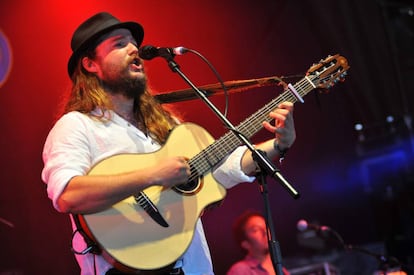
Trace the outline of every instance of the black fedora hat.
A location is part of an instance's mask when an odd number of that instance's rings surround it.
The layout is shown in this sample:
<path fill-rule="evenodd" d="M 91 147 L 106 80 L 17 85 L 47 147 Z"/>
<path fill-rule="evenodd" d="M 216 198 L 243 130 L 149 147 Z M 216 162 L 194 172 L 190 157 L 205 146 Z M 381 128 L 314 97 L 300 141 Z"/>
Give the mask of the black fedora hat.
<path fill-rule="evenodd" d="M 92 46 L 98 46 L 94 45 L 99 37 L 115 29 L 124 28 L 129 30 L 139 46 L 142 42 L 144 34 L 143 27 L 139 23 L 133 22 L 122 22 L 107 12 L 101 12 L 91 17 L 81 24 L 75 31 L 72 37 L 71 44 L 72 54 L 68 63 L 68 73 L 71 78 L 77 64 L 78 60 L 83 53 Z"/>

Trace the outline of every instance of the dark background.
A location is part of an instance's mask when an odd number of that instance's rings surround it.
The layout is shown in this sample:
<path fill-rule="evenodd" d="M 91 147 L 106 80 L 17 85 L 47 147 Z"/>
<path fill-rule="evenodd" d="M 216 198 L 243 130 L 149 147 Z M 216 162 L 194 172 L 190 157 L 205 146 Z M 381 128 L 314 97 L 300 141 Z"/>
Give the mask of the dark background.
<path fill-rule="evenodd" d="M 267 77 L 303 75 L 312 64 L 327 56 L 338 53 L 346 57 L 351 67 L 345 81 L 332 88 L 328 94 L 310 93 L 305 99 L 305 104 L 296 104 L 295 113 L 297 140 L 281 167 L 281 172 L 302 196 L 296 201 L 274 180 L 268 180 L 272 214 L 285 266 L 292 268 L 319 262 L 329 262 L 340 268 L 343 274 L 371 274 L 379 266 L 375 258 L 356 252 L 344 252 L 329 241 L 297 233 L 296 224 L 299 219 L 330 226 L 337 231 L 347 243 L 362 246 L 370 251 L 395 256 L 403 263 L 408 272 L 412 272 L 414 248 L 413 242 L 414 190 L 413 173 L 414 159 L 413 119 L 414 61 L 414 6 L 412 1 L 331 0 L 187 1 L 137 1 L 131 0 L 107 1 L 30 1 L 17 0 L 0 2 L 0 33 L 3 37 L 0 47 L 0 115 L 2 132 L 0 140 L 2 184 L 0 195 L 0 274 L 77 274 L 78 269 L 70 249 L 70 223 L 67 216 L 57 213 L 52 206 L 40 177 L 42 166 L 41 153 L 44 141 L 55 120 L 63 95 L 71 85 L 65 68 L 70 54 L 69 44 L 72 33 L 79 23 L 96 12 L 109 11 L 122 20 L 140 21 L 146 31 L 144 43 L 159 46 L 184 46 L 201 52 L 217 69 L 225 81 Z M 246 209 L 263 210 L 263 202 L 257 184 L 242 184 L 229 191 L 221 207 L 206 212 L 203 218 L 217 275 L 224 274 L 228 267 L 241 256 L 231 236 L 231 226 L 234 219 Z M 230 95 L 229 120 L 237 124 L 280 93 L 280 86 L 253 89 Z M 212 112 L 199 99 L 173 104 L 188 120 L 200 124 L 217 138 L 226 131 Z M 188 88 L 179 76 L 171 72 L 164 60 L 156 59 L 146 63 L 152 87 L 160 93 Z M 190 54 L 175 58 L 192 81 L 198 85 L 216 83 L 217 79 L 199 58 Z M 210 98 L 223 111 L 224 96 Z M 263 131 L 253 138 L 255 142 L 271 137 Z M 364 126 L 359 133 L 353 128 L 358 122 Z"/>

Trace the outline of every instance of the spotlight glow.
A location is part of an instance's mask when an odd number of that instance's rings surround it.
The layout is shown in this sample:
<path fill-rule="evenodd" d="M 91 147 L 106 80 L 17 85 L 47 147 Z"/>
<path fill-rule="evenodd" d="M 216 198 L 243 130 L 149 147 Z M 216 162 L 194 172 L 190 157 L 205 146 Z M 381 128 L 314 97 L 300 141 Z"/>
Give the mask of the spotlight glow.
<path fill-rule="evenodd" d="M 5 34 L 0 30 L 0 87 L 4 86 L 3 85 L 7 80 L 9 76 L 11 70 L 12 64 L 12 53 L 10 45 L 8 40 Z"/>

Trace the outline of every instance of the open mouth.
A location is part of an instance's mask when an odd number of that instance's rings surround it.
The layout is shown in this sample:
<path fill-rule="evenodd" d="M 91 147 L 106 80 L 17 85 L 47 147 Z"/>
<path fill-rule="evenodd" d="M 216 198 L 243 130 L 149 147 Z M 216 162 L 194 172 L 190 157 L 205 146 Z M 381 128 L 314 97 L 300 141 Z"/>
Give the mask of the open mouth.
<path fill-rule="evenodd" d="M 143 67 L 140 59 L 138 58 L 134 58 L 132 62 L 130 64 L 130 68 L 134 71 L 141 72 L 143 71 Z"/>

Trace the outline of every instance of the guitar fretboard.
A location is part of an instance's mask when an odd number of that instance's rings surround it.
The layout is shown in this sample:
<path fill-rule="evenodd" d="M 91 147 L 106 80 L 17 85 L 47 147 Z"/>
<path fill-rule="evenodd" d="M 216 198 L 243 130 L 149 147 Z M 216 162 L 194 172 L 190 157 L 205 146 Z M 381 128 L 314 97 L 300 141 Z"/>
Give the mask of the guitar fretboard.
<path fill-rule="evenodd" d="M 200 152 L 189 161 L 192 172 L 189 180 L 191 181 L 204 174 L 216 165 L 239 146 L 243 143 L 239 139 L 231 130 Z M 294 103 L 298 100 L 294 94 L 287 88 L 282 94 L 268 103 L 235 127 L 237 132 L 249 139 L 263 128 L 262 123 L 264 120 L 269 122 L 273 119 L 268 114 L 278 106 L 281 102 L 288 101 Z M 295 84 L 293 86 L 301 98 L 314 89 L 315 86 L 312 81 L 312 77 L 309 76 L 302 79 Z"/>

